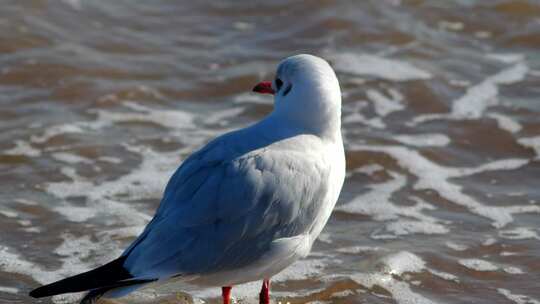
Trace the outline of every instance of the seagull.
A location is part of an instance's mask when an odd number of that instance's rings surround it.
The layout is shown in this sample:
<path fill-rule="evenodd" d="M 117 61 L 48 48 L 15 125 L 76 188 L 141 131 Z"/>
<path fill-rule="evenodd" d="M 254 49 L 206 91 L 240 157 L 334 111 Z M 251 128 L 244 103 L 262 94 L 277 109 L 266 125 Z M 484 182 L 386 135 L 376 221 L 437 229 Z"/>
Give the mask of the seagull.
<path fill-rule="evenodd" d="M 266 117 L 252 125 L 217 137 L 185 160 L 171 177 L 164 191 L 163 197 L 155 215 L 138 238 L 116 259 L 95 269 L 31 290 L 30 296 L 38 298 L 67 293 L 89 291 L 82 300 L 82 304 L 95 303 L 100 297 L 109 298 L 121 297 L 146 285 L 176 280 L 203 287 L 222 287 L 223 304 L 230 304 L 232 286 L 249 282 L 263 280 L 259 298 L 260 304 L 270 304 L 270 279 L 297 260 L 307 256 L 313 244 L 328 220 L 340 193 L 345 178 L 345 158 L 341 132 L 341 94 L 338 80 L 331 66 L 324 59 L 311 55 L 301 54 L 289 57 L 280 62 L 273 81 L 259 83 L 253 88 L 254 92 L 274 95 L 274 109 Z"/>

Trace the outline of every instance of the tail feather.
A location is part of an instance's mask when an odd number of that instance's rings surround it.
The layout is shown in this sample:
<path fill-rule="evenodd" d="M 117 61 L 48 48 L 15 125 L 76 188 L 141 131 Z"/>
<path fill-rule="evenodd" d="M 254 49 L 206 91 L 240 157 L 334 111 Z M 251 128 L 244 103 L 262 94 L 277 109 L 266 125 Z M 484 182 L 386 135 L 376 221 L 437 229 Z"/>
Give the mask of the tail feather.
<path fill-rule="evenodd" d="M 29 295 L 35 298 L 38 298 L 60 294 L 67 293 L 98 289 L 109 289 L 152 281 L 154 280 L 144 280 L 134 279 L 127 269 L 122 266 L 126 257 L 124 256 L 109 263 L 90 271 L 73 276 L 32 290 Z"/>

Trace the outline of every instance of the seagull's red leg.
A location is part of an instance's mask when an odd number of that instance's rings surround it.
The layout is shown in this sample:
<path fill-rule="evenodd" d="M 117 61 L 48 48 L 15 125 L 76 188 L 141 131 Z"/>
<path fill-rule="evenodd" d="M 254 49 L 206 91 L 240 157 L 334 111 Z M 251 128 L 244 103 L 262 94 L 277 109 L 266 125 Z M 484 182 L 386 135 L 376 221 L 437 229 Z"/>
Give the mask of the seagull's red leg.
<path fill-rule="evenodd" d="M 268 279 L 264 279 L 263 282 L 260 294 L 260 304 L 270 304 L 270 297 L 269 293 L 270 289 L 270 280 Z"/>
<path fill-rule="evenodd" d="M 231 292 L 232 287 L 230 286 L 224 286 L 226 287 L 222 287 L 222 292 L 223 304 L 231 304 L 230 298 Z"/>

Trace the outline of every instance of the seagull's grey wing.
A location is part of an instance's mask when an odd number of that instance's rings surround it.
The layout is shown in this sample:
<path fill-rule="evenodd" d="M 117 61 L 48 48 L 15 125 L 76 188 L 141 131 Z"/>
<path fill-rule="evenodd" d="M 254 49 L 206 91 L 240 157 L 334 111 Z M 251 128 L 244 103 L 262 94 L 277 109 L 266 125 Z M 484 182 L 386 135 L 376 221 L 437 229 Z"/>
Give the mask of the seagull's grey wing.
<path fill-rule="evenodd" d="M 231 159 L 215 157 L 217 146 L 192 156 L 178 169 L 167 186 L 163 199 L 156 215 L 140 237 L 126 251 L 126 266 L 135 277 L 163 277 L 179 274 L 199 274 L 242 267 L 254 261 L 266 252 L 271 242 L 279 238 L 295 236 L 308 231 L 317 215 L 326 193 L 327 169 L 323 162 L 314 159 L 315 155 L 282 150 L 262 149 Z"/>

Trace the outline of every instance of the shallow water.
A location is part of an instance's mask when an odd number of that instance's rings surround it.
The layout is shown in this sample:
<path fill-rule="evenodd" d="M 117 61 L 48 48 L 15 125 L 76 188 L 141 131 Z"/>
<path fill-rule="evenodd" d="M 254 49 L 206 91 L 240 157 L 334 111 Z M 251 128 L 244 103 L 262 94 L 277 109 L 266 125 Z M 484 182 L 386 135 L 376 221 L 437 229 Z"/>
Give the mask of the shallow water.
<path fill-rule="evenodd" d="M 32 287 L 89 269 L 116 257 L 141 229 L 154 212 L 166 181 L 184 157 L 216 135 L 258 120 L 271 110 L 271 98 L 250 93 L 253 83 L 270 78 L 279 59 L 300 52 L 314 53 L 329 59 L 337 72 L 343 89 L 343 130 L 347 153 L 348 176 L 338 206 L 310 256 L 274 278 L 274 301 L 304 303 L 540 303 L 540 118 L 540 3 L 536 1 L 420 1 L 279 1 L 253 2 L 93 1 L 72 0 L 58 1 L 4 1 L 0 10 L 0 285 L 1 303 L 51 303 L 50 299 L 35 301 L 25 295 Z M 120 303 L 165 303 L 215 300 L 220 289 L 178 291 L 175 285 L 139 292 Z M 235 287 L 232 294 L 245 303 L 255 303 L 260 283 Z M 77 295 L 56 297 L 51 301 L 62 304 L 76 299 Z"/>

